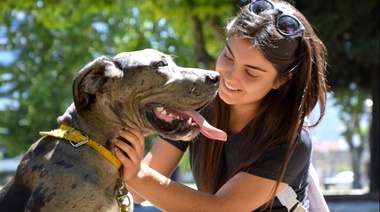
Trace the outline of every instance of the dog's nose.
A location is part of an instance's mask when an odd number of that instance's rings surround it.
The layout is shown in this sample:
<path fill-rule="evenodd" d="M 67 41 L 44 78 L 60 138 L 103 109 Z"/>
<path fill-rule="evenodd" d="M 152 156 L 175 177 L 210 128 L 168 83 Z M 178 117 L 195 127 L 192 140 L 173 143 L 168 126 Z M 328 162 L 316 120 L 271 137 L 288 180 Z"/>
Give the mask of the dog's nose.
<path fill-rule="evenodd" d="M 206 76 L 206 80 L 205 78 L 206 83 L 215 84 L 217 84 L 219 81 L 220 76 L 219 73 L 215 72 L 216 73 L 208 74 Z"/>

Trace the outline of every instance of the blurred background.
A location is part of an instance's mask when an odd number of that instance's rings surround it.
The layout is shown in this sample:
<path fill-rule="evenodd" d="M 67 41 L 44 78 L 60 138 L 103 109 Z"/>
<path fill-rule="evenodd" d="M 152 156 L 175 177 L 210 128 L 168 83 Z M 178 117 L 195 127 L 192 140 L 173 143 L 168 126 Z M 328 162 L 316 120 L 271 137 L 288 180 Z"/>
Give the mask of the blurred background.
<path fill-rule="evenodd" d="M 216 58 L 224 42 L 224 28 L 227 22 L 248 1 L 240 0 L 92 0 L 68 0 L 64 1 L 42 0 L 5 0 L 0 3 L 0 186 L 12 177 L 20 159 L 32 143 L 40 138 L 39 131 L 54 129 L 58 126 L 56 120 L 58 116 L 62 114 L 72 101 L 71 87 L 74 76 L 84 65 L 100 55 L 113 56 L 119 52 L 153 48 L 174 56 L 177 65 L 213 69 Z M 328 0 L 295 0 L 291 1 L 309 20 L 328 49 L 328 82 L 330 86 L 328 105 L 325 117 L 319 126 L 313 130 L 314 144 L 313 163 L 319 175 L 321 188 L 328 201 L 363 200 L 379 201 L 379 0 L 368 0 L 364 2 L 349 0 L 342 1 Z M 181 163 L 173 178 L 191 185 L 192 181 L 186 156 Z M 155 135 L 151 133 L 146 139 L 148 150 Z"/>

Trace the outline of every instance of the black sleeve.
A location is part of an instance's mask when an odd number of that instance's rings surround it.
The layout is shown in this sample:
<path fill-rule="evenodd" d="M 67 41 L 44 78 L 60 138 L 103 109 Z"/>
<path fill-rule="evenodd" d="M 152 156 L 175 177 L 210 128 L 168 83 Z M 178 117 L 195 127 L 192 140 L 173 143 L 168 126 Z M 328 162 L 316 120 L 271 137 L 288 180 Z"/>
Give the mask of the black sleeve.
<path fill-rule="evenodd" d="M 165 138 L 164 138 L 161 136 L 159 137 L 176 147 L 180 150 L 184 152 L 186 151 L 189 145 L 189 142 L 183 141 L 176 141 Z"/>
<path fill-rule="evenodd" d="M 282 181 L 283 182 L 295 187 L 299 187 L 304 180 L 308 171 L 311 160 L 312 144 L 310 135 L 308 131 L 303 130 L 301 134 L 301 139 L 294 152 L 288 164 L 284 177 Z M 253 164 L 248 171 L 248 173 L 252 174 L 269 179 L 276 180 L 278 176 L 281 166 L 282 160 L 285 154 L 285 148 L 283 144 L 278 146 L 274 147 L 264 154 L 258 161 Z"/>

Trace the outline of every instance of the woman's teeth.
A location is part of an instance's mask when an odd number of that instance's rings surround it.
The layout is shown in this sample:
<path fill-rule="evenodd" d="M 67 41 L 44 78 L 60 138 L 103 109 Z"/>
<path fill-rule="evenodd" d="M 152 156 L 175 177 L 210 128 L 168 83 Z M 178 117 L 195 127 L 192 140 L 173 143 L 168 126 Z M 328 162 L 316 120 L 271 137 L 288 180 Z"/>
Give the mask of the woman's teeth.
<path fill-rule="evenodd" d="M 232 87 L 226 83 L 225 82 L 225 86 L 230 90 L 237 91 L 238 89 Z"/>

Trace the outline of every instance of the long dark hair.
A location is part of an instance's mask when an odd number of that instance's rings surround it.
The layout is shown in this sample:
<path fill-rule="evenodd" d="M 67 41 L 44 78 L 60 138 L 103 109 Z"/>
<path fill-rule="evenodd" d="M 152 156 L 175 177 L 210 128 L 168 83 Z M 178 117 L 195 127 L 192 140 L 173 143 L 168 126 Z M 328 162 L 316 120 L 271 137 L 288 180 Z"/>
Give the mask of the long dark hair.
<path fill-rule="evenodd" d="M 285 37 L 278 32 L 274 23 L 279 14 L 279 10 L 269 10 L 256 14 L 250 11 L 247 6 L 242 8 L 240 12 L 227 26 L 227 37 L 234 36 L 238 38 L 252 40 L 252 45 L 261 51 L 268 61 L 272 62 L 278 73 L 278 79 L 285 78 L 292 74 L 291 79 L 278 89 L 270 91 L 263 100 L 254 119 L 248 123 L 249 129 L 240 142 L 244 142 L 244 149 L 240 149 L 236 163 L 235 170 L 227 176 L 221 169 L 224 164 L 222 156 L 223 142 L 206 140 L 202 142 L 202 151 L 200 171 L 202 190 L 211 193 L 216 193 L 225 182 L 240 171 L 245 171 L 271 147 L 285 142 L 288 148 L 282 162 L 282 167 L 279 171 L 277 182 L 272 194 L 272 204 L 276 190 L 284 175 L 289 160 L 299 139 L 300 133 L 303 127 L 313 127 L 319 123 L 324 114 L 326 101 L 327 85 L 325 75 L 327 64 L 326 60 L 327 51 L 324 45 L 320 40 L 307 20 L 299 11 L 289 4 L 281 1 L 271 1 L 275 7 L 287 14 L 294 16 L 304 25 L 306 31 L 290 37 Z M 212 105 L 212 110 L 208 118 L 211 124 L 227 132 L 229 117 L 229 107 L 217 96 Z M 311 125 L 306 125 L 305 120 L 319 101 L 320 109 L 319 119 Z"/>

